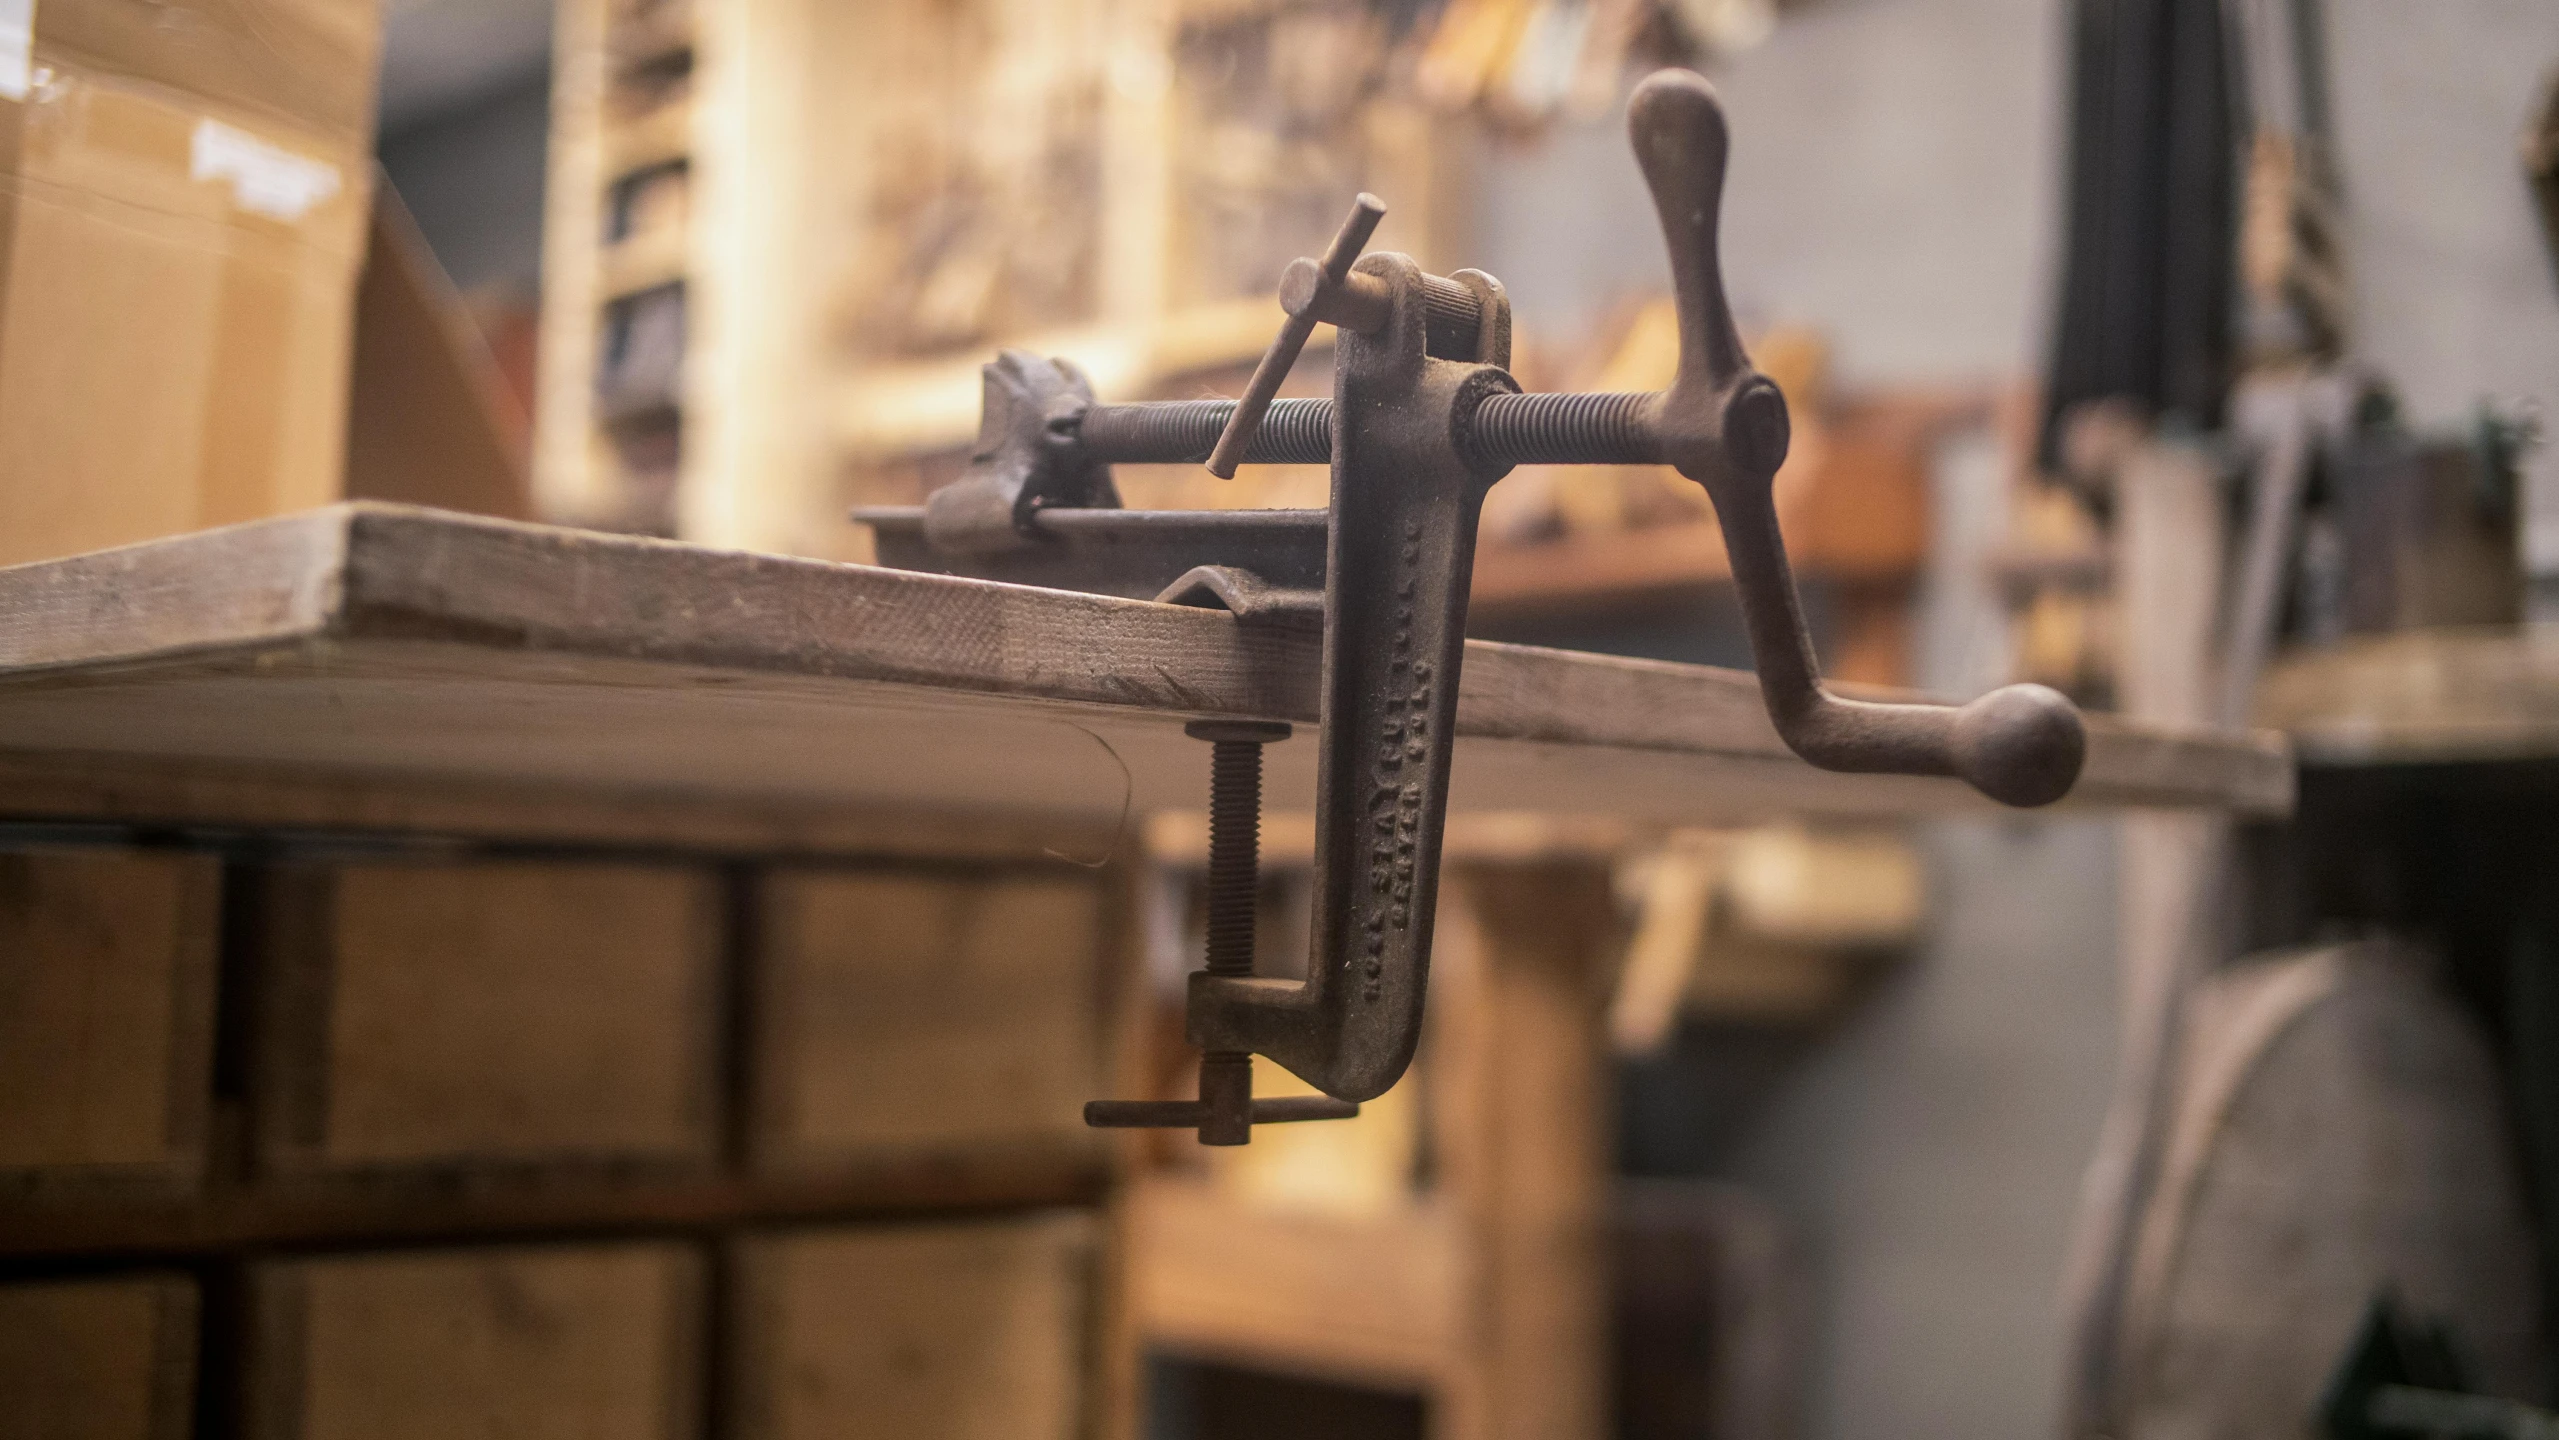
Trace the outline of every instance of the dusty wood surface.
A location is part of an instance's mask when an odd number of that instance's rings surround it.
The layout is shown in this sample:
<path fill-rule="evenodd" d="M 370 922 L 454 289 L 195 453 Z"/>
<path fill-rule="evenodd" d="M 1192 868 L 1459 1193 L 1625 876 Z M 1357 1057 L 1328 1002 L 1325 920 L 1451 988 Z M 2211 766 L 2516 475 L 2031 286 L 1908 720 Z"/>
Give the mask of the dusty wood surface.
<path fill-rule="evenodd" d="M 2559 623 L 2496 628 L 2420 630 L 2345 642 L 2333 648 L 2285 656 L 2270 667 L 2260 683 L 2253 714 L 2257 723 L 2288 731 L 2306 763 L 2346 765 L 2506 760 L 2559 756 Z"/>
<path fill-rule="evenodd" d="M 1192 716 L 1260 717 L 1300 722 L 1299 737 L 1270 749 L 1270 796 L 1279 807 L 1312 795 L 1319 640 L 1310 634 L 1249 628 L 1204 611 L 371 506 L 350 506 L 0 573 L 0 753 L 277 767 L 318 775 L 561 786 L 620 795 L 1070 817 L 1114 826 L 1122 815 L 1201 803 L 1206 760 L 1180 728 Z M 1955 781 L 1822 774 L 1783 751 L 1747 674 L 1478 642 L 1467 650 L 1453 807 L 1602 814 L 1679 823 L 1788 813 L 1885 814 L 1988 807 Z M 2076 804 L 2286 808 L 2292 792 L 2289 755 L 2281 740 L 2098 723 Z"/>
<path fill-rule="evenodd" d="M 260 910 L 261 1024 L 254 1058 L 260 1165 L 279 1173 L 580 1164 L 709 1164 L 719 1131 L 718 1040 L 721 903 L 714 875 L 698 867 L 520 862 L 287 865 L 270 875 Z"/>
<path fill-rule="evenodd" d="M 0 1440 L 184 1440 L 192 1433 L 198 1303 L 194 1283 L 182 1275 L 150 1275 L 0 1286 Z"/>
<path fill-rule="evenodd" d="M 780 1169 L 832 1166 L 871 1155 L 1036 1143 L 1099 1148 L 1080 1111 L 1103 1085 L 1102 895 L 1091 877 L 1033 873 L 779 871 L 763 878 L 755 982 L 753 1137 L 757 1164 Z"/>
<path fill-rule="evenodd" d="M 1073 1440 L 1087 1432 L 1087 1360 L 1096 1227 L 1090 1216 L 1054 1215 L 1000 1221 L 859 1230 L 810 1230 L 738 1241 L 730 1431 L 745 1440 L 865 1440 L 878 1435 L 930 1440 Z"/>
<path fill-rule="evenodd" d="M 202 1170 L 212 1045 L 219 864 L 209 857 L 133 851 L 63 849 L 0 854 L 0 1193 L 105 1185 L 184 1189 Z"/>
<path fill-rule="evenodd" d="M 259 1440 L 436 1440 L 459 1435 L 505 1435 L 527 1440 L 576 1440 L 604 1436 L 672 1440 L 697 1433 L 702 1377 L 702 1256 L 689 1246 L 658 1244 L 465 1250 L 272 1262 L 253 1268 L 246 1436 Z"/>

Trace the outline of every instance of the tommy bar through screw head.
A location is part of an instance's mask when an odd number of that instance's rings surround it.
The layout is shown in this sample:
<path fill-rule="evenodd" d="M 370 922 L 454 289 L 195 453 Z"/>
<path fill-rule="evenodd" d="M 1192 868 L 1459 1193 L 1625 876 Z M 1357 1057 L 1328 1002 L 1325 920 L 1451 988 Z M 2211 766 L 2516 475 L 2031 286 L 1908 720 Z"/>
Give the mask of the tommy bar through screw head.
<path fill-rule="evenodd" d="M 1206 974 L 1224 977 L 1251 977 L 1254 968 L 1262 762 L 1262 747 L 1291 735 L 1287 723 L 1244 721 L 1195 721 L 1186 726 L 1188 736 L 1213 743 L 1207 885 Z M 1250 1052 L 1213 1049 L 1202 1054 L 1196 1101 L 1094 1101 L 1084 1107 L 1087 1126 L 1107 1128 L 1192 1128 L 1203 1145 L 1248 1144 L 1253 1124 L 1356 1117 L 1359 1105 L 1323 1096 L 1253 1099 Z"/>
<path fill-rule="evenodd" d="M 1257 366 L 1206 464 L 1212 475 L 1231 480 L 1257 427 L 1319 320 L 1329 319 L 1327 299 L 1350 280 L 1350 270 L 1387 210 L 1379 198 L 1362 191 L 1320 262 L 1308 267 L 1310 275 L 1293 275 L 1301 303 L 1288 309 L 1288 318 Z"/>

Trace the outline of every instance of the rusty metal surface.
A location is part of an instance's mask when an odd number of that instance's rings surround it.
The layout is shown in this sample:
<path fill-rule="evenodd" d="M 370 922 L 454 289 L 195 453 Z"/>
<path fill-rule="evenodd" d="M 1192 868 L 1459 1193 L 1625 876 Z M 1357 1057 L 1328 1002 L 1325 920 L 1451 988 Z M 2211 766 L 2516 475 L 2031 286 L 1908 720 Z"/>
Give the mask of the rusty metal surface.
<path fill-rule="evenodd" d="M 1173 523 L 1112 510 L 1108 478 L 1109 462 L 1193 458 L 1214 423 L 1213 471 L 1261 458 L 1313 459 L 1319 421 L 1333 474 L 1320 577 L 1325 632 L 1313 953 L 1304 983 L 1255 977 L 1246 948 L 1191 977 L 1189 1036 L 1207 1055 L 1199 1100 L 1099 1106 L 1094 1123 L 1198 1125 L 1211 1143 L 1239 1143 L 1275 1102 L 1250 1100 L 1249 1053 L 1263 1053 L 1343 1102 L 1382 1094 L 1408 1067 L 1422 1021 L 1467 598 L 1480 504 L 1488 488 L 1519 463 L 1667 463 L 1708 490 L 1722 526 L 1765 703 L 1781 737 L 1809 763 L 1831 770 L 1956 776 L 2009 805 L 2046 805 L 2069 791 L 2085 757 L 2084 725 L 2066 698 L 2039 685 L 2009 686 L 1962 706 L 1862 702 L 1833 696 L 1822 686 L 1776 520 L 1771 486 L 1791 439 L 1784 396 L 1749 364 L 1718 271 L 1717 223 L 1730 137 L 1719 101 L 1701 76 L 1666 70 L 1637 87 L 1629 130 L 1669 246 L 1679 320 L 1680 362 L 1672 387 L 1656 394 L 1521 394 L 1509 374 L 1509 306 L 1497 281 L 1476 271 L 1433 277 L 1402 254 L 1357 255 L 1384 207 L 1364 194 L 1323 260 L 1293 265 L 1282 287 L 1288 318 L 1241 401 L 1103 407 L 1015 361 L 1002 417 L 993 366 L 973 494 L 947 507 L 974 531 L 947 545 L 929 506 L 922 535 L 944 563 L 975 541 L 990 578 L 1016 578 L 1036 554 L 1073 548 L 1067 506 L 1089 504 L 1091 554 L 1134 555 L 1130 537 L 1175 534 Z M 1268 548 L 1223 557 L 1192 549 L 1178 593 L 1211 599 L 1307 586 L 1303 544 L 1315 512 L 1263 512 L 1239 526 L 1268 531 Z M 1331 401 L 1271 401 L 1316 322 L 1338 328 Z M 1251 879 L 1226 876 L 1228 906 Z"/>

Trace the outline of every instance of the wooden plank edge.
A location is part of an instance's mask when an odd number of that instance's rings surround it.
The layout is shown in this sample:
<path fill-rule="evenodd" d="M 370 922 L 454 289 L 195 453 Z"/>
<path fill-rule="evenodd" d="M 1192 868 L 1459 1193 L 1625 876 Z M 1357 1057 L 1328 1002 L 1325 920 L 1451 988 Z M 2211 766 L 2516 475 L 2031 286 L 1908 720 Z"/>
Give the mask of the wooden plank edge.
<path fill-rule="evenodd" d="M 958 689 L 1177 716 L 1231 716 L 1316 722 L 1321 636 L 1293 629 L 1242 626 L 1222 612 L 809 560 L 764 556 L 384 508 L 358 515 L 350 567 L 349 635 L 487 640 L 569 652 Z M 1791 760 L 1748 672 L 1481 641 L 1469 642 L 1457 729 L 1463 737 Z M 2281 736 L 2162 731 L 2092 716 L 2090 776 L 2095 803 L 2226 806 L 2258 814 L 2289 809 L 2291 755 Z M 667 566 L 696 568 L 729 603 L 713 612 L 662 613 L 643 639 L 613 617 L 663 611 Z M 930 608 L 936 623 L 905 633 L 860 624 L 869 608 Z M 644 577 L 615 560 L 654 546 L 664 559 Z M 539 601 L 563 590 L 581 596 L 588 613 L 568 616 Z M 1002 637 L 976 654 L 954 637 Z"/>
<path fill-rule="evenodd" d="M 341 505 L 67 557 L 0 568 L 0 675 L 75 668 L 87 674 L 120 662 L 169 659 L 205 651 L 281 644 L 325 634 L 341 611 L 356 507 Z"/>
<path fill-rule="evenodd" d="M 245 605 L 204 576 L 228 574 L 252 596 L 287 593 L 304 598 L 289 629 L 231 623 L 235 646 L 284 638 L 445 642 L 480 649 L 621 659 L 1008 696 L 1161 715 L 1253 717 L 1313 724 L 1318 707 L 1321 636 L 1279 627 L 1248 627 L 1219 612 L 446 514 L 409 507 L 360 504 L 107 553 L 160 589 L 200 588 L 198 611 L 156 627 L 139 615 L 77 654 L 37 633 L 14 654 L 0 631 L 0 674 L 159 657 L 216 648 L 223 616 L 240 616 Z M 1788 760 L 1748 672 L 1470 641 L 1457 729 L 1464 737 Z M 2290 752 L 2279 736 L 2142 731 L 2095 718 L 2084 799 L 2093 803 L 2214 806 L 2277 814 L 2290 805 Z M 15 613 L 9 587 L 102 582 L 48 564 L 0 573 L 0 614 Z M 288 544 L 259 550 L 269 528 L 280 539 L 337 535 L 336 548 L 318 560 Z M 263 584 L 237 564 L 299 566 Z M 882 614 L 930 614 L 928 626 L 869 623 Z M 693 590 L 723 598 L 718 606 L 669 605 Z"/>

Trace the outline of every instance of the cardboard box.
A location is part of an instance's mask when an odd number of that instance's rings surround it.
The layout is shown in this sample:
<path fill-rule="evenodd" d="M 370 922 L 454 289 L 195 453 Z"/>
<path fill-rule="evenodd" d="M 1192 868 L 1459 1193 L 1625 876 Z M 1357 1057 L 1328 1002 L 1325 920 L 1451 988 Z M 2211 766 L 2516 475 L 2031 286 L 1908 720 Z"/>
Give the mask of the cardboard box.
<path fill-rule="evenodd" d="M 328 503 L 341 497 L 354 300 L 372 194 L 371 145 L 380 20 L 375 0 L 0 0 L 0 564 L 66 554 Z"/>

